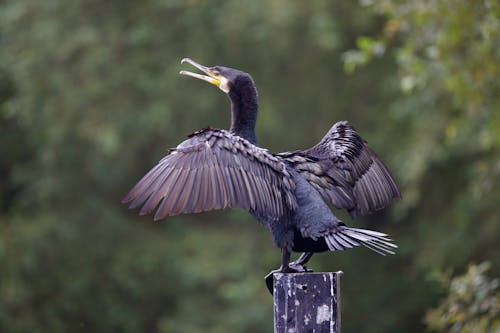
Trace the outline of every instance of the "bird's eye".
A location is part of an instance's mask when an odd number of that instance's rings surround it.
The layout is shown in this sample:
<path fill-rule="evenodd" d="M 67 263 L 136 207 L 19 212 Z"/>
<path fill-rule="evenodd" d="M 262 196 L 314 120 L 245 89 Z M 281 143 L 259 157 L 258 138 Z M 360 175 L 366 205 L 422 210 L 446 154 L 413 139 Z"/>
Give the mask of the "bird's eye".
<path fill-rule="evenodd" d="M 212 72 L 213 75 L 217 77 L 220 76 L 220 72 L 216 70 Z"/>

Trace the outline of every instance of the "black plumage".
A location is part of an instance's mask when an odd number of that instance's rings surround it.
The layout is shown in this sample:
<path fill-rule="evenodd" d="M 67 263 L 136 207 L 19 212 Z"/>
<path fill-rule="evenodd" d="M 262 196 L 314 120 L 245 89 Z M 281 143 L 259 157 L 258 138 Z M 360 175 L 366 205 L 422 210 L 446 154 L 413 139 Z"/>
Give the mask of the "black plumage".
<path fill-rule="evenodd" d="M 239 207 L 277 221 L 288 211 L 297 208 L 293 193 L 295 185 L 291 180 L 289 172 L 282 161 L 265 150 L 236 135 L 224 130 L 207 128 L 194 133 L 185 141 L 175 148 L 152 169 L 143 178 L 129 193 L 125 198 L 125 202 L 131 201 L 130 207 L 135 208 L 141 206 L 140 215 L 147 214 L 156 209 L 155 220 L 184 213 L 195 213 L 229 207 Z"/>
<path fill-rule="evenodd" d="M 347 121 L 337 122 L 318 144 L 307 150 L 273 154 L 256 145 L 255 128 L 258 110 L 258 100 L 256 87 L 250 75 L 241 71 L 221 66 L 205 67 L 189 59 L 182 59 L 201 70 L 205 75 L 182 71 L 181 74 L 190 75 L 216 85 L 229 96 L 231 104 L 231 126 L 229 131 L 209 128 L 191 134 L 188 139 L 176 147 L 139 181 L 123 200 L 133 208 L 141 207 L 140 215 L 155 211 L 155 221 L 168 216 L 186 213 L 195 213 L 229 207 L 239 207 L 248 211 L 269 229 L 276 245 L 282 249 L 282 264 L 279 271 L 305 271 L 304 265 L 315 252 L 342 250 L 358 246 L 364 246 L 383 255 L 392 253 L 396 247 L 386 234 L 369 230 L 348 227 L 333 214 L 328 204 L 340 209 L 346 209 L 353 217 L 383 208 L 395 198 L 400 197 L 400 193 L 388 169 Z M 304 252 L 297 261 L 290 263 L 291 251 Z"/>

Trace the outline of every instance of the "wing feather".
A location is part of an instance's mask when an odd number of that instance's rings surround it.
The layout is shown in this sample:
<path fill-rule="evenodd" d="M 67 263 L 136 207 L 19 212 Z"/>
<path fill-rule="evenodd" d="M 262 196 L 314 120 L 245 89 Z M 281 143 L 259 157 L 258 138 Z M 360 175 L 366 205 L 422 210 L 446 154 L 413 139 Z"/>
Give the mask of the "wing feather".
<path fill-rule="evenodd" d="M 183 193 L 187 180 L 188 174 L 189 176 L 189 171 L 184 168 L 180 170 L 180 173 L 172 191 L 162 200 L 168 203 L 168 210 L 173 212 L 175 214 L 178 210 L 177 211 L 179 204 L 179 200 Z"/>
<path fill-rule="evenodd" d="M 185 169 L 183 173 L 184 177 L 184 182 L 177 196 L 175 204 L 172 209 L 173 214 L 179 214 L 186 209 L 186 205 L 188 201 L 186 200 L 193 182 L 192 171 L 189 169 Z"/>
<path fill-rule="evenodd" d="M 206 129 L 195 133 L 166 156 L 137 183 L 122 201 L 134 208 L 140 207 L 140 214 L 146 214 L 156 210 L 154 217 L 156 221 L 172 215 L 187 213 L 193 213 L 229 207 L 239 207 L 250 211 L 269 220 L 276 221 L 285 213 L 297 209 L 294 193 L 295 186 L 284 162 L 277 157 L 239 137 L 222 130 Z"/>
<path fill-rule="evenodd" d="M 394 198 L 400 198 L 401 194 L 389 170 L 376 154 L 369 148 L 365 140 L 344 120 L 335 124 L 318 144 L 310 149 L 294 153 L 301 155 L 309 164 L 314 163 L 322 172 L 321 176 L 333 181 L 327 184 L 312 180 L 312 182 L 326 200 L 330 201 L 335 207 L 347 209 L 351 215 L 364 214 L 386 207 Z M 306 162 L 297 163 L 299 169 Z"/>

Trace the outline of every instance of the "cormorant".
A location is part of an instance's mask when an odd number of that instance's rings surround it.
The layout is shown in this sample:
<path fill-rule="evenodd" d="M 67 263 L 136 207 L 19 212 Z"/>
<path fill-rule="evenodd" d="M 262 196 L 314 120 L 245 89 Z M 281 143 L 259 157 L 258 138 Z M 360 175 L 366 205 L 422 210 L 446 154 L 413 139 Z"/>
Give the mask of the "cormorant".
<path fill-rule="evenodd" d="M 179 73 L 206 81 L 218 87 L 229 96 L 231 107 L 231 125 L 229 130 L 208 128 L 195 132 L 186 140 L 173 149 L 137 183 L 123 200 L 133 208 L 141 207 L 140 216 L 156 210 L 154 219 L 159 220 L 168 216 L 186 213 L 195 213 L 229 207 L 238 207 L 246 210 L 269 229 L 275 244 L 283 251 L 280 272 L 306 271 L 305 265 L 315 252 L 342 250 L 362 245 L 382 255 L 393 254 L 396 247 L 386 234 L 374 231 L 348 227 L 334 215 L 328 205 L 347 210 L 353 218 L 385 207 L 393 198 L 400 198 L 400 193 L 388 169 L 355 130 L 345 121 L 336 122 L 317 145 L 307 150 L 274 154 L 256 145 L 255 131 L 258 109 L 258 97 L 256 87 L 251 76 L 244 72 L 223 66 L 205 67 L 186 57 L 181 63 L 187 62 L 202 71 L 205 75 L 184 71 Z M 291 251 L 304 253 L 294 262 L 290 262 Z M 266 280 L 270 288 L 270 274 Z"/>

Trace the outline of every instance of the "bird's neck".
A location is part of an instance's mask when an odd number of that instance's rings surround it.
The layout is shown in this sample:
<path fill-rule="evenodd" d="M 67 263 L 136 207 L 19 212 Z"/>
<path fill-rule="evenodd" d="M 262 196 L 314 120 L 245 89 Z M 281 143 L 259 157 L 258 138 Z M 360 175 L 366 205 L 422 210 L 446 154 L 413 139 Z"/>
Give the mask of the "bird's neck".
<path fill-rule="evenodd" d="M 248 86 L 241 89 L 236 93 L 230 92 L 229 96 L 231 103 L 231 123 L 230 132 L 243 138 L 256 145 L 255 127 L 256 123 L 258 110 L 258 99 L 257 92 L 253 84 L 249 84 Z"/>

